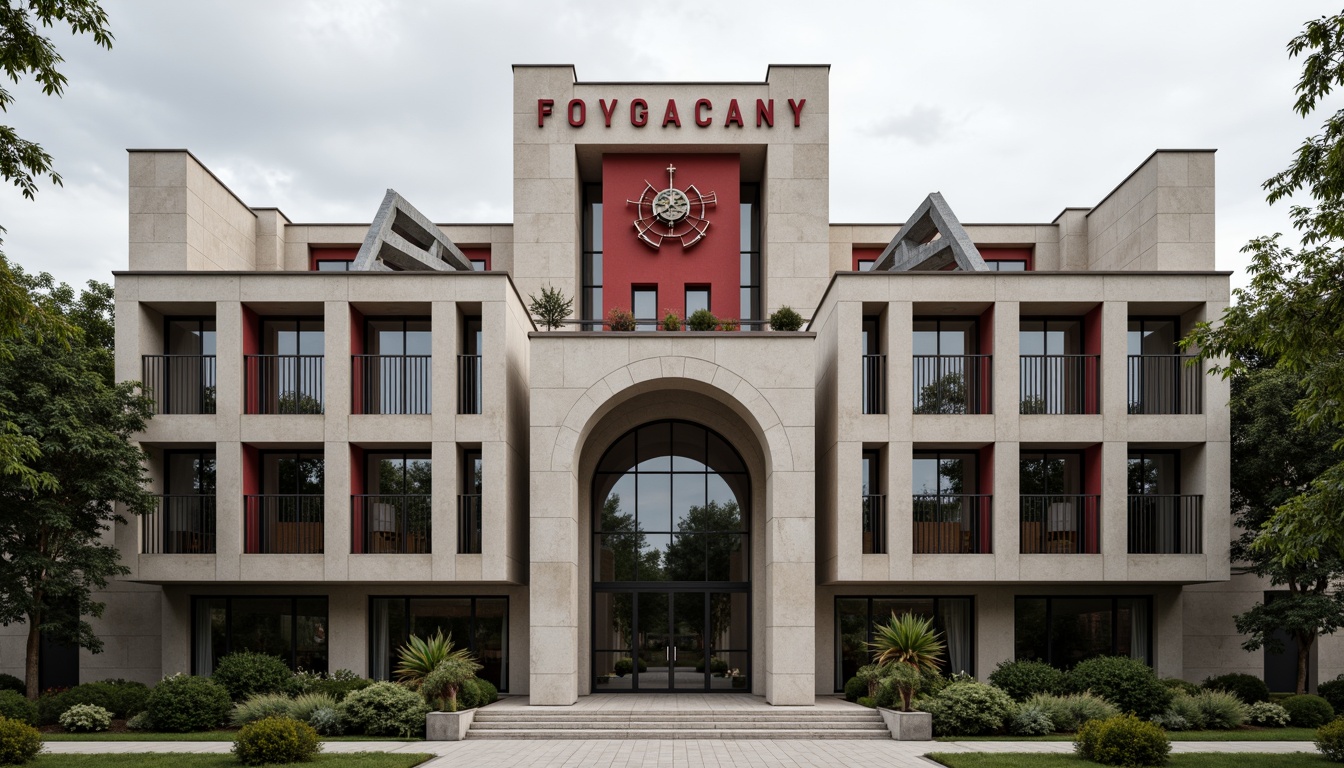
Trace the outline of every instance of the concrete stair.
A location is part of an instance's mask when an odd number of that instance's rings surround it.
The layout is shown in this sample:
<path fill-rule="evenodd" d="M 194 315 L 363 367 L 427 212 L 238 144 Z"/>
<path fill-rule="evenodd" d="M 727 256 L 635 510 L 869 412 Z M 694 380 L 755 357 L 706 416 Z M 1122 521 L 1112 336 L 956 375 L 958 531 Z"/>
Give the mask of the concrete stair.
<path fill-rule="evenodd" d="M 881 717 L 875 710 L 860 709 L 842 711 L 782 707 L 774 711 L 688 710 L 631 712 L 603 712 L 513 708 L 496 710 L 486 707 L 478 712 L 466 735 L 468 739 L 863 739 L 889 739 L 890 735 Z"/>

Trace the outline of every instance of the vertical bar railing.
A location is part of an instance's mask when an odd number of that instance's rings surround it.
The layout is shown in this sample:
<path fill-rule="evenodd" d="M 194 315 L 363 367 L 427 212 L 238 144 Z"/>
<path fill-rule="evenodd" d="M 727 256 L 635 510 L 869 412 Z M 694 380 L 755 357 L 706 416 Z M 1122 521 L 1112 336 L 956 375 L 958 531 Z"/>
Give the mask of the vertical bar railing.
<path fill-rule="evenodd" d="M 863 495 L 862 524 L 863 548 L 863 554 L 885 554 L 887 550 L 887 513 L 885 495 Z"/>
<path fill-rule="evenodd" d="M 1133 554 L 1202 554 L 1202 527 L 1203 497 L 1199 495 L 1158 495 L 1136 494 L 1128 497 L 1128 553 Z"/>
<path fill-rule="evenodd" d="M 1130 414 L 1202 414 L 1203 365 L 1189 363 L 1197 357 L 1190 355 L 1130 355 L 1128 359 L 1127 381 L 1128 409 Z"/>
<path fill-rule="evenodd" d="M 457 383 L 458 403 L 458 414 L 480 414 L 482 410 L 482 357 L 478 355 L 458 355 Z"/>
<path fill-rule="evenodd" d="M 971 553 L 987 554 L 992 552 L 990 533 L 992 526 L 992 494 L 915 494 L 913 498 L 913 550 L 914 554 Z"/>
<path fill-rule="evenodd" d="M 1024 554 L 1099 554 L 1099 496 L 1080 494 L 1054 494 L 1050 495 L 1020 495 L 1020 552 Z"/>
<path fill-rule="evenodd" d="M 216 359 L 214 355 L 143 355 L 142 360 L 142 382 L 155 402 L 155 414 L 214 414 L 216 407 Z"/>
<path fill-rule="evenodd" d="M 356 414 L 431 414 L 432 396 L 432 357 L 428 355 L 352 355 L 352 412 Z"/>
<path fill-rule="evenodd" d="M 916 414 L 992 414 L 992 355 L 913 355 L 913 409 Z"/>
<path fill-rule="evenodd" d="M 886 354 L 864 354 L 863 359 L 862 380 L 863 414 L 883 414 L 887 413 L 886 396 Z"/>
<path fill-rule="evenodd" d="M 459 554 L 481 554 L 482 508 L 482 494 L 460 494 L 458 498 L 457 521 L 457 545 Z"/>
<path fill-rule="evenodd" d="M 431 497 L 427 494 L 396 494 L 392 495 L 352 495 L 352 529 L 356 540 L 351 551 L 359 553 L 429 554 L 431 550 Z"/>
<path fill-rule="evenodd" d="M 1020 359 L 1020 414 L 1099 414 L 1099 355 L 1023 355 Z"/>
<path fill-rule="evenodd" d="M 266 494 L 245 496 L 245 554 L 320 554 L 324 552 L 324 496 L 320 494 Z"/>
<path fill-rule="evenodd" d="M 252 355 L 244 355 L 245 390 L 245 414 L 321 414 L 324 410 L 324 355 Z"/>
<path fill-rule="evenodd" d="M 212 554 L 216 552 L 216 518 L 215 495 L 186 494 L 178 495 L 166 494 L 158 496 L 159 504 L 155 512 L 145 515 L 141 518 L 142 534 L 142 552 L 146 554 Z"/>

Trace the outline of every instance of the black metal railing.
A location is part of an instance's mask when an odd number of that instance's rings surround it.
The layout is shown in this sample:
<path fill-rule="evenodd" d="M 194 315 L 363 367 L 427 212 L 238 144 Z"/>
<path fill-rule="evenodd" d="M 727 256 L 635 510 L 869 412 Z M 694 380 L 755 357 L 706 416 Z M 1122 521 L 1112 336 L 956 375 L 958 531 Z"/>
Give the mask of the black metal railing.
<path fill-rule="evenodd" d="M 458 355 L 457 368 L 457 384 L 458 414 L 480 414 L 482 410 L 482 357 L 478 355 Z"/>
<path fill-rule="evenodd" d="M 1099 552 L 1099 495 L 1055 494 L 1051 495 L 1020 495 L 1020 552 L 1024 554 L 1044 553 L 1053 554 L 1095 554 Z"/>
<path fill-rule="evenodd" d="M 992 553 L 990 533 L 992 529 L 992 494 L 915 494 L 913 498 L 913 553 L 918 554 L 963 553 Z"/>
<path fill-rule="evenodd" d="M 887 413 L 886 396 L 886 354 L 864 354 L 863 358 L 862 379 L 863 414 L 883 414 Z"/>
<path fill-rule="evenodd" d="M 352 551 L 358 553 L 427 554 L 431 552 L 431 496 L 426 494 L 376 495 L 352 495 L 352 529 L 355 538 Z"/>
<path fill-rule="evenodd" d="M 462 494 L 458 496 L 457 521 L 457 550 L 459 554 L 476 554 L 481 553 L 482 508 L 482 494 Z"/>
<path fill-rule="evenodd" d="M 1099 414 L 1099 355 L 1072 355 L 1023 355 L 1020 359 L 1020 414 Z"/>
<path fill-rule="evenodd" d="M 1202 554 L 1202 517 L 1203 497 L 1199 495 L 1130 495 L 1128 499 L 1128 553 L 1133 554 Z"/>
<path fill-rule="evenodd" d="M 885 495 L 863 495 L 862 522 L 863 554 L 885 554 L 887 550 L 887 512 Z"/>
<path fill-rule="evenodd" d="M 244 355 L 245 391 L 245 414 L 321 414 L 324 410 L 324 357 L 320 355 Z"/>
<path fill-rule="evenodd" d="M 1197 359 L 1192 355 L 1129 355 L 1127 376 L 1128 410 L 1130 414 L 1202 414 L 1202 395 L 1204 374 L 1201 365 L 1189 365 L 1190 361 Z"/>
<path fill-rule="evenodd" d="M 155 402 L 155 414 L 214 414 L 216 407 L 216 359 L 214 355 L 143 355 L 142 360 L 142 382 Z"/>
<path fill-rule="evenodd" d="M 320 554 L 324 552 L 324 497 L 320 494 L 266 494 L 245 496 L 245 554 Z"/>
<path fill-rule="evenodd" d="M 216 552 L 216 516 L 215 495 L 186 494 L 178 495 L 165 494 L 158 497 L 159 503 L 156 511 L 142 516 L 142 552 L 146 554 L 212 554 Z"/>
<path fill-rule="evenodd" d="M 356 414 L 431 414 L 432 392 L 432 357 L 428 355 L 352 355 L 352 412 Z"/>
<path fill-rule="evenodd" d="M 992 355 L 913 355 L 913 409 L 916 414 L 992 414 Z"/>

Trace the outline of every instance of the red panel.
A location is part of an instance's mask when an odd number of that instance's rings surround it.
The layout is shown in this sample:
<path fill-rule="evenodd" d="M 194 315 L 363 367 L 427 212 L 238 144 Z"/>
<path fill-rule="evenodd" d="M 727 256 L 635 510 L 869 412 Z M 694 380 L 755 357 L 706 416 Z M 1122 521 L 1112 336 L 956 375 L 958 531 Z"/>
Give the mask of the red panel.
<path fill-rule="evenodd" d="M 257 377 L 260 372 L 256 361 L 245 357 L 262 353 L 261 320 L 255 311 L 245 305 L 242 308 L 243 327 L 242 332 L 242 342 L 245 365 L 244 378 L 246 400 L 244 413 L 252 414 L 261 412 L 260 389 Z"/>
<path fill-rule="evenodd" d="M 984 261 L 1024 261 L 1026 265 L 1025 270 L 1030 271 L 1034 270 L 1034 251 L 1032 247 L 1020 248 L 1008 248 L 984 247 L 976 246 Z"/>
<path fill-rule="evenodd" d="M 853 271 L 860 271 L 859 261 L 876 261 L 880 256 L 884 249 L 880 247 L 876 248 L 858 247 L 854 247 L 852 251 L 852 267 Z"/>
<path fill-rule="evenodd" d="M 351 459 L 350 470 L 351 484 L 350 491 L 352 495 L 361 495 L 366 493 L 365 465 L 365 452 L 363 448 L 355 445 L 351 445 Z M 352 518 L 352 529 L 355 533 L 352 537 L 352 550 L 354 554 L 363 554 L 364 536 L 360 534 L 363 530 L 364 504 L 354 505 L 354 510 Z"/>
<path fill-rule="evenodd" d="M 245 444 L 242 447 L 242 470 L 243 492 L 245 497 L 259 493 L 260 458 L 258 448 Z M 257 553 L 260 549 L 259 511 L 255 506 L 245 504 L 245 553 Z"/>
<path fill-rule="evenodd" d="M 486 271 L 490 271 L 492 268 L 490 247 L 461 247 L 460 249 L 468 261 L 477 260 L 484 260 Z"/>
<path fill-rule="evenodd" d="M 352 356 L 364 354 L 365 346 L 364 330 L 365 318 L 354 306 L 350 306 L 350 350 Z M 363 402 L 363 392 L 361 368 L 352 364 L 352 378 L 351 382 L 352 396 L 352 413 L 359 413 L 359 404 Z"/>
<path fill-rule="evenodd" d="M 977 326 L 978 348 L 978 354 L 990 356 L 993 352 L 994 320 L 994 308 L 991 304 L 979 317 Z M 993 362 L 992 358 L 979 358 L 980 374 L 980 380 L 984 385 L 980 387 L 981 397 L 981 413 L 992 413 L 993 404 L 992 400 Z"/>
<path fill-rule="evenodd" d="M 683 313 L 686 285 L 709 285 L 712 312 L 720 318 L 740 318 L 740 158 L 734 154 L 710 154 L 688 155 L 667 154 L 607 155 L 603 159 L 604 314 L 613 307 L 631 310 L 632 285 L 657 285 L 659 316 L 669 307 Z M 705 238 L 687 250 L 676 243 L 666 243 L 656 251 L 637 239 L 633 224 L 637 210 L 625 201 L 639 198 L 647 182 L 659 190 L 667 188 L 669 163 L 676 167 L 675 186 L 683 190 L 694 184 L 701 193 L 716 193 L 717 204 L 706 212 L 710 225 Z"/>
<path fill-rule="evenodd" d="M 1083 318 L 1083 354 L 1100 356 L 1102 343 L 1102 305 L 1098 304 Z M 1099 383 L 1098 358 L 1087 358 L 1085 372 L 1085 414 L 1099 414 Z"/>
<path fill-rule="evenodd" d="M 311 247 L 309 255 L 309 271 L 317 271 L 317 261 L 354 261 L 359 251 L 359 246 L 342 246 L 340 247 Z"/>
<path fill-rule="evenodd" d="M 978 450 L 978 467 L 977 490 L 978 494 L 992 494 L 994 487 L 994 478 L 995 458 L 994 445 L 990 444 Z M 978 522 L 980 533 L 978 553 L 991 553 L 993 536 L 992 525 L 993 508 L 991 503 L 980 502 L 977 506 Z"/>
<path fill-rule="evenodd" d="M 1101 495 L 1102 461 L 1102 446 L 1098 444 L 1085 448 L 1083 459 L 1083 471 L 1084 493 L 1096 496 Z M 1099 553 L 1099 516 L 1099 502 L 1087 505 L 1085 525 L 1086 533 L 1084 553 Z"/>

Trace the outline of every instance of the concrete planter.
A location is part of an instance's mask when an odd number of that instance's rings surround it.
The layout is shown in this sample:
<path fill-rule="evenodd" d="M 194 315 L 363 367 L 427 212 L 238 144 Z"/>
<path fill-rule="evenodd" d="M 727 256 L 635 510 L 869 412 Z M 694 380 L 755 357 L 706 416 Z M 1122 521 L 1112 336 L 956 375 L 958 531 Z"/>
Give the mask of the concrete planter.
<path fill-rule="evenodd" d="M 932 714 L 924 712 L 904 712 L 883 708 L 878 708 L 880 713 L 894 740 L 907 741 L 928 741 L 933 739 Z"/>
<path fill-rule="evenodd" d="M 474 708 L 455 712 L 444 712 L 436 711 L 428 713 L 426 717 L 426 741 L 458 741 L 464 738 L 477 710 Z"/>

